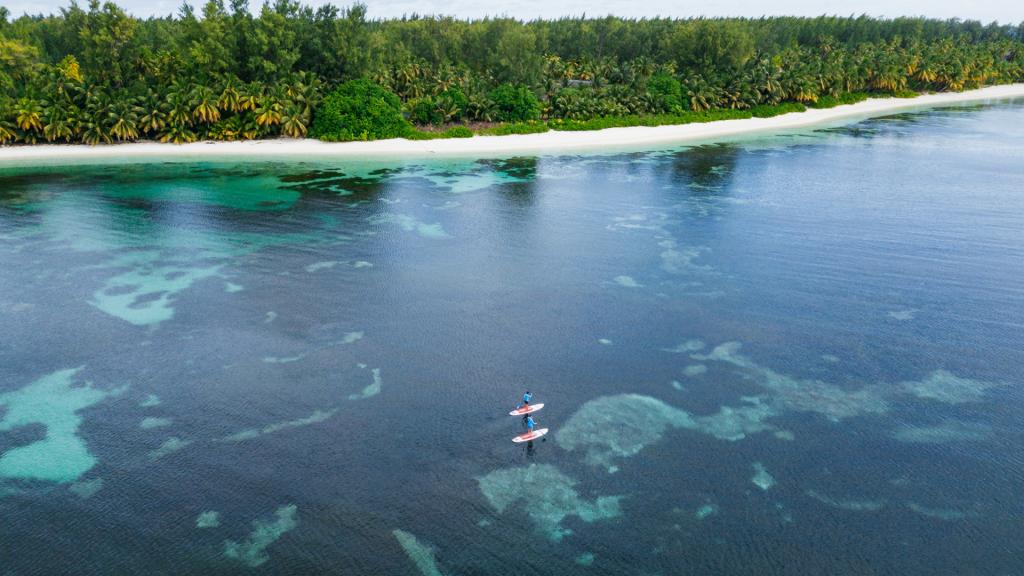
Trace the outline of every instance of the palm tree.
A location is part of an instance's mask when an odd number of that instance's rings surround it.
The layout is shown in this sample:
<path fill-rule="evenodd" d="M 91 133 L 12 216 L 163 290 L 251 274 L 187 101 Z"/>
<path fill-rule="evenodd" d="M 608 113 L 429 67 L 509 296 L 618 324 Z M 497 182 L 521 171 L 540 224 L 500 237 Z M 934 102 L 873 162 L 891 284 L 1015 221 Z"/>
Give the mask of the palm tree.
<path fill-rule="evenodd" d="M 223 119 L 212 127 L 210 131 L 210 137 L 215 140 L 226 141 L 235 141 L 240 137 L 241 121 L 239 116 L 233 116 L 229 118 Z"/>
<path fill-rule="evenodd" d="M 6 107 L 0 105 L 0 144 L 5 144 L 17 140 L 17 127 L 8 118 L 10 114 Z"/>
<path fill-rule="evenodd" d="M 21 130 L 27 132 L 31 131 L 40 133 L 43 129 L 43 115 L 44 113 L 43 102 L 30 98 L 26 97 L 18 100 L 16 107 L 16 126 Z"/>
<path fill-rule="evenodd" d="M 275 126 L 281 123 L 283 106 L 280 98 L 275 94 L 269 94 L 260 99 L 260 107 L 255 110 L 255 118 L 258 125 L 262 127 L 268 127 Z"/>
<path fill-rule="evenodd" d="M 286 101 L 286 107 L 292 104 L 299 106 L 304 114 L 311 115 L 314 108 L 319 104 L 323 88 L 323 84 L 315 75 L 306 73 L 293 74 L 286 82 L 283 97 Z"/>
<path fill-rule="evenodd" d="M 720 99 L 720 91 L 716 87 L 712 85 L 702 76 L 698 74 L 692 74 L 683 83 L 683 90 L 687 98 L 687 103 L 692 110 L 697 112 L 701 111 L 705 111 L 717 105 Z"/>
<path fill-rule="evenodd" d="M 240 132 L 243 138 L 250 140 L 259 138 L 263 134 L 265 129 L 256 121 L 255 113 L 250 112 L 242 116 Z"/>
<path fill-rule="evenodd" d="M 182 144 L 194 142 L 197 138 L 196 134 L 190 130 L 188 126 L 177 123 L 172 123 L 167 125 L 160 135 L 159 140 L 165 143 Z"/>
<path fill-rule="evenodd" d="M 110 108 L 108 113 L 109 133 L 117 139 L 122 141 L 139 139 L 138 118 L 139 108 L 132 103 L 130 99 L 115 102 Z"/>
<path fill-rule="evenodd" d="M 723 107 L 731 109 L 748 109 L 758 104 L 759 96 L 754 88 L 743 78 L 739 76 L 734 76 L 723 91 Z"/>
<path fill-rule="evenodd" d="M 234 78 L 227 78 L 217 102 L 217 106 L 224 112 L 237 112 L 241 110 L 241 100 L 242 96 Z"/>
<path fill-rule="evenodd" d="M 425 67 L 416 62 L 409 62 L 396 71 L 397 86 L 396 87 L 403 100 L 422 97 L 427 94 L 422 81 L 426 75 L 425 71 Z"/>
<path fill-rule="evenodd" d="M 281 132 L 286 136 L 293 138 L 302 138 L 308 133 L 308 117 L 300 106 L 296 104 L 292 104 L 284 109 L 281 122 Z"/>
<path fill-rule="evenodd" d="M 812 103 L 818 101 L 818 91 L 819 85 L 811 75 L 802 67 L 790 67 L 785 71 L 782 81 L 785 86 L 785 90 L 789 98 L 797 102 L 806 103 Z"/>
<path fill-rule="evenodd" d="M 494 104 L 487 95 L 479 92 L 475 92 L 468 95 L 468 101 L 466 113 L 469 118 L 484 122 L 489 122 L 493 121 L 496 114 L 496 109 Z"/>
<path fill-rule="evenodd" d="M 157 134 L 166 124 L 167 116 L 161 108 L 159 96 L 152 92 L 142 99 L 141 112 L 138 123 L 141 132 L 147 134 Z"/>
<path fill-rule="evenodd" d="M 58 99 L 62 98 L 67 99 L 72 98 L 74 94 L 80 92 L 83 79 L 77 59 L 73 55 L 68 55 L 50 71 L 48 79 L 46 93 L 51 95 Z"/>
<path fill-rule="evenodd" d="M 563 61 L 560 56 L 553 54 L 545 55 L 542 71 L 545 92 L 549 94 L 553 93 L 559 88 L 564 86 L 566 64 Z"/>
<path fill-rule="evenodd" d="M 370 79 L 375 83 L 391 91 L 395 91 L 394 86 L 394 75 L 391 69 L 382 67 L 374 71 L 370 75 Z"/>
<path fill-rule="evenodd" d="M 451 122 L 457 119 L 460 115 L 462 111 L 457 104 L 449 100 L 443 99 L 436 102 L 436 109 L 442 119 L 443 123 Z"/>
<path fill-rule="evenodd" d="M 435 95 L 440 94 L 458 85 L 459 80 L 458 75 L 454 67 L 447 63 L 444 63 L 435 71 L 433 81 L 434 85 L 433 92 Z"/>
<path fill-rule="evenodd" d="M 246 90 L 240 92 L 240 95 L 238 101 L 238 111 L 253 111 L 259 106 L 259 102 L 262 95 L 262 87 L 251 83 Z"/>
<path fill-rule="evenodd" d="M 190 96 L 192 101 L 193 108 L 192 115 L 195 120 L 208 124 L 217 122 L 220 119 L 221 113 L 218 107 L 218 99 L 211 88 L 204 86 L 196 86 L 191 92 Z"/>
<path fill-rule="evenodd" d="M 79 109 L 73 104 L 58 103 L 50 107 L 47 111 L 43 133 L 46 140 L 50 142 L 59 141 L 70 142 L 78 135 L 78 119 Z"/>
<path fill-rule="evenodd" d="M 87 114 L 83 119 L 81 123 L 81 138 L 84 143 L 93 146 L 103 143 L 110 143 L 111 139 L 104 124 L 105 118 L 100 114 Z"/>
<path fill-rule="evenodd" d="M 747 81 L 759 95 L 759 102 L 767 104 L 777 104 L 787 97 L 786 93 L 781 80 L 781 59 L 776 57 L 771 59 L 763 58 L 756 63 Z"/>
<path fill-rule="evenodd" d="M 187 127 L 191 125 L 192 121 L 192 110 L 188 93 L 180 88 L 174 89 L 173 87 L 171 92 L 167 94 L 164 106 L 166 116 L 167 124 L 182 127 Z"/>

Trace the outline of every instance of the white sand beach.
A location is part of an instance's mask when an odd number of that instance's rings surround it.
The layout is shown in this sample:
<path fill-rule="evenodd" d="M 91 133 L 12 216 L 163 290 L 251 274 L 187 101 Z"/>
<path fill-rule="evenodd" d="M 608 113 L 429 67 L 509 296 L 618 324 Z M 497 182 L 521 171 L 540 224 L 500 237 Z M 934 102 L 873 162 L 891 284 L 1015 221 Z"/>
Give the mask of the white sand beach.
<path fill-rule="evenodd" d="M 707 142 L 754 133 L 775 133 L 821 125 L 836 124 L 907 110 L 1018 97 L 1024 97 L 1024 83 L 996 86 L 956 93 L 933 93 L 909 99 L 897 98 L 874 99 L 828 109 L 814 109 L 767 118 L 755 118 L 651 127 L 629 127 L 577 132 L 555 131 L 530 135 L 476 136 L 471 138 L 416 141 L 397 139 L 362 142 L 328 143 L 312 140 L 281 139 L 238 142 L 201 142 L 179 145 L 145 142 L 95 146 L 77 145 L 44 145 L 0 147 L 0 165 L 105 163 L 109 162 L 206 160 L 217 159 L 287 160 L 346 158 L 383 159 L 421 158 L 441 156 L 462 157 L 482 157 L 515 154 L 555 154 L 573 152 L 623 150 Z"/>

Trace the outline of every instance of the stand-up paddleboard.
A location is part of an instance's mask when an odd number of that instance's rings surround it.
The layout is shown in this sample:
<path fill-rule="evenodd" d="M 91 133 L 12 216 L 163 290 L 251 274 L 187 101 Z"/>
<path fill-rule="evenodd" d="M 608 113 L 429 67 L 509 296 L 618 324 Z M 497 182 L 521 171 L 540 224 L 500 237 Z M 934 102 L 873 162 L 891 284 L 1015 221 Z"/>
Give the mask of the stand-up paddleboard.
<path fill-rule="evenodd" d="M 515 437 L 512 440 L 513 442 L 518 443 L 526 442 L 534 440 L 543 436 L 548 432 L 548 428 L 542 428 L 532 432 L 528 432 Z"/>
<path fill-rule="evenodd" d="M 515 416 L 519 416 L 528 414 L 539 411 L 544 407 L 544 403 L 539 403 L 530 405 L 511 411 L 508 415 Z"/>

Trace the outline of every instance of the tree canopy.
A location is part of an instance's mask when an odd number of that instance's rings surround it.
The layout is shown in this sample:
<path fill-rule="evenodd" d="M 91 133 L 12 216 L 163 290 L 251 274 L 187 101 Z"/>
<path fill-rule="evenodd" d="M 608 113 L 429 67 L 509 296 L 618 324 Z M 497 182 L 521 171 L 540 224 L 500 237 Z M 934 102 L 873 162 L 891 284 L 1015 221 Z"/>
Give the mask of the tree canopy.
<path fill-rule="evenodd" d="M 52 15 L 12 17 L 0 10 L 0 143 L 71 142 L 99 143 L 147 138 L 182 143 L 202 138 L 226 140 L 307 135 L 325 94 L 356 79 L 394 95 L 402 115 L 418 124 L 486 123 L 543 120 L 587 120 L 596 118 L 753 109 L 760 106 L 838 101 L 844 94 L 959 90 L 1024 80 L 1024 27 L 915 18 L 875 19 L 866 17 L 669 19 L 569 18 L 525 22 L 508 18 L 473 20 L 417 16 L 388 20 L 369 20 L 364 5 L 307 7 L 290 0 L 274 0 L 253 14 L 246 0 L 209 0 L 198 10 L 186 2 L 174 16 L 143 19 L 133 17 L 114 4 L 92 0 L 84 7 L 74 3 Z M 360 137 L 362 131 L 350 127 L 347 137 Z"/>

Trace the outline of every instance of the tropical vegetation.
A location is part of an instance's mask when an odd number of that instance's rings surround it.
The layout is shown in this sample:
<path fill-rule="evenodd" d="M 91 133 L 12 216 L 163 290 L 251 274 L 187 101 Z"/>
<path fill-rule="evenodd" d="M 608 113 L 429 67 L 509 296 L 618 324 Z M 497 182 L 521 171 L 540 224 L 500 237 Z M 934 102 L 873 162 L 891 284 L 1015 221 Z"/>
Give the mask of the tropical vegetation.
<path fill-rule="evenodd" d="M 315 136 L 332 141 L 400 136 L 426 138 L 670 123 L 773 114 L 805 107 L 829 107 L 877 95 L 908 95 L 923 91 L 957 91 L 993 84 L 1024 81 L 1024 25 L 982 24 L 974 21 L 853 17 L 731 19 L 674 19 L 568 18 L 525 22 L 508 18 L 473 20 L 414 16 L 390 20 L 368 20 L 365 5 L 308 7 L 289 0 L 276 0 L 253 12 L 246 0 L 209 0 L 198 12 L 187 2 L 173 16 L 139 19 L 113 4 L 92 0 L 85 8 L 75 3 L 53 14 L 13 17 L 0 6 L 0 143 L 77 142 L 96 144 L 150 139 L 169 142 Z"/>

